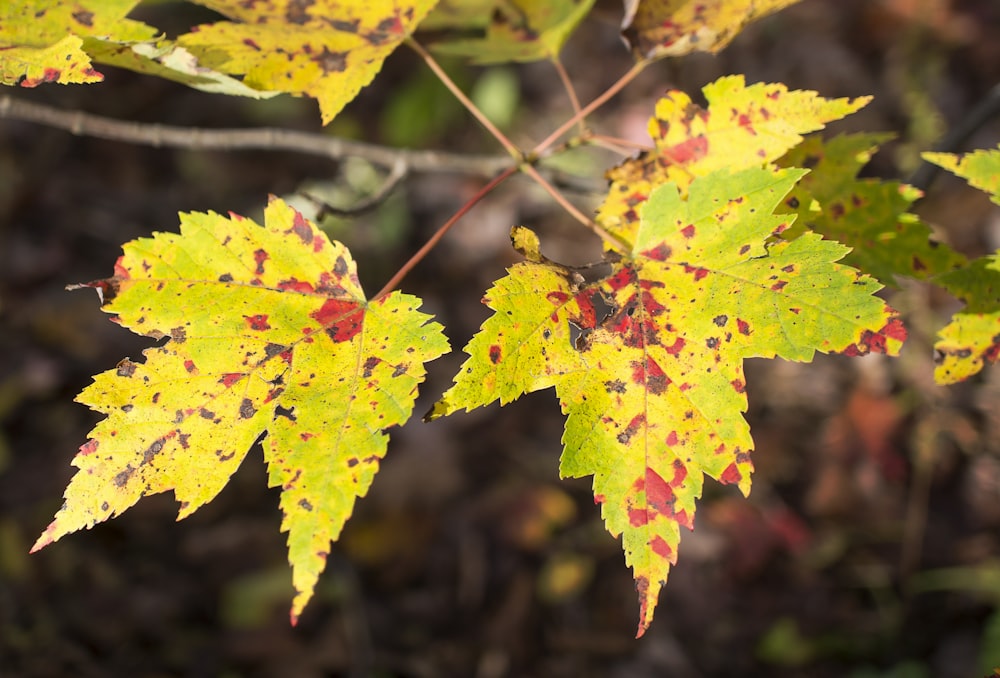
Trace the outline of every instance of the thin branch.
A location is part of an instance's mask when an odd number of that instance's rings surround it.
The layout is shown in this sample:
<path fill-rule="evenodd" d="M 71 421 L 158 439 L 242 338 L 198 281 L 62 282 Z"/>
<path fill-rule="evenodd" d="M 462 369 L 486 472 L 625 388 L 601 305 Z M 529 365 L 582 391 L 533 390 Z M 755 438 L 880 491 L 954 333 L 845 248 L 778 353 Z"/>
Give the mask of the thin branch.
<path fill-rule="evenodd" d="M 323 200 L 304 191 L 296 192 L 311 202 L 319 208 L 315 221 L 320 223 L 326 215 L 331 215 L 343 217 L 357 216 L 373 209 L 382 203 L 406 176 L 407 172 L 405 164 L 399 160 L 377 189 L 367 196 L 348 207 L 340 207 L 334 206 Z"/>
<path fill-rule="evenodd" d="M 507 168 L 482 188 L 467 202 L 444 224 L 430 238 L 400 269 L 372 299 L 376 300 L 386 295 L 396 288 L 407 274 L 432 250 L 448 231 L 453 226 L 484 197 L 500 184 L 518 171 L 517 167 L 511 167 Z"/>
<path fill-rule="evenodd" d="M 571 203 L 540 174 L 535 167 L 529 164 L 521 165 L 521 171 L 529 176 L 551 195 L 554 200 L 572 216 L 606 242 L 619 249 L 623 247 L 624 243 L 595 222 L 584 215 L 576 206 Z"/>
<path fill-rule="evenodd" d="M 579 99 L 566 70 L 560 59 L 556 55 L 552 62 L 559 77 L 570 100 L 575 115 L 580 113 L 581 109 L 581 105 Z M 580 135 L 585 136 L 588 132 L 585 119 L 581 116 L 578 122 Z"/>
<path fill-rule="evenodd" d="M 447 74 L 430 54 L 415 40 L 411 37 L 406 40 L 406 44 L 415 51 L 426 63 L 439 79 L 488 132 L 499 142 L 516 161 L 521 162 L 524 156 L 523 152 L 504 135 L 462 91 Z"/>
<path fill-rule="evenodd" d="M 0 119 L 4 118 L 36 123 L 68 131 L 75 134 L 156 147 L 168 147 L 201 150 L 207 149 L 291 151 L 337 159 L 359 157 L 386 168 L 393 168 L 402 161 L 405 171 L 431 173 L 452 173 L 479 176 L 493 176 L 514 164 L 510 157 L 477 155 L 398 149 L 336 138 L 329 135 L 273 128 L 237 129 L 210 129 L 150 124 L 118 120 L 77 111 L 66 111 L 4 95 L 0 97 Z"/>
<path fill-rule="evenodd" d="M 538 155 L 544 152 L 553 143 L 579 121 L 583 119 L 610 99 L 642 72 L 647 65 L 652 62 L 646 60 L 638 62 L 615 83 L 603 93 L 565 122 L 544 140 L 535 146 L 531 155 Z"/>

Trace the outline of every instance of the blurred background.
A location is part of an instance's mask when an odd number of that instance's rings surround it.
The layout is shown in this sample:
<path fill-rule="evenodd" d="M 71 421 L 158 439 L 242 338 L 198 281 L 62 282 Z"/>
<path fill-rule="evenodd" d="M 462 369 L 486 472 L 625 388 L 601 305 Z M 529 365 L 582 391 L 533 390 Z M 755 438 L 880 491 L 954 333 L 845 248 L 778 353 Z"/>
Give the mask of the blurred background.
<path fill-rule="evenodd" d="M 287 623 L 292 591 L 276 491 L 267 489 L 261 450 L 254 448 L 221 496 L 179 524 L 171 495 L 147 498 L 118 518 L 28 556 L 28 549 L 59 507 L 74 455 L 98 417 L 72 399 L 97 374 L 150 344 L 108 321 L 94 293 L 64 286 L 110 276 L 122 242 L 177 227 L 177 211 L 232 211 L 259 219 L 269 193 L 316 211 L 300 190 L 346 205 L 379 185 L 378 170 L 360 161 L 338 163 L 287 152 L 216 152 L 155 149 L 82 137 L 28 123 L 0 119 L 0 677 L 91 676 L 357 677 L 652 676 L 968 677 L 990 675 L 1000 661 L 1000 370 L 989 368 L 969 382 L 945 389 L 932 384 L 932 335 L 959 305 L 947 296 L 915 283 L 886 294 L 905 314 L 911 337 L 900 359 L 819 357 L 813 365 L 752 361 L 747 366 L 756 471 L 751 498 L 708 481 L 693 533 L 686 533 L 649 632 L 634 640 L 639 607 L 619 542 L 605 532 L 587 480 L 558 480 L 562 419 L 552 392 L 535 393 L 515 403 L 394 430 L 384 466 L 335 546 L 315 597 L 295 629 Z M 747 28 L 720 56 L 696 55 L 657 63 L 591 119 L 597 131 L 642 142 L 656 99 L 672 87 L 696 95 L 703 85 L 728 72 L 816 91 L 828 97 L 875 95 L 874 103 L 829 130 L 895 132 L 865 173 L 904 180 L 918 169 L 918 155 L 963 122 L 1000 81 L 1000 4 L 993 0 L 806 0 Z M 546 254 L 568 264 L 595 261 L 601 246 L 528 181 L 515 177 L 477 206 L 403 283 L 444 324 L 454 347 L 462 347 L 488 314 L 479 297 L 518 257 L 509 247 L 509 226 L 521 223 L 539 232 Z M 284 97 L 261 103 L 212 95 L 104 67 L 104 85 L 4 90 L 19 98 L 123 119 L 211 128 L 265 126 L 319 131 L 315 102 Z M 408 49 L 392 55 L 378 79 L 326 131 L 388 145 L 487 153 L 501 151 Z M 356 219 L 324 218 L 323 228 L 352 248 L 367 292 L 375 292 L 424 241 L 485 183 L 482 178 L 436 174 L 413 176 L 377 209 Z M 569 116 L 569 102 L 550 63 L 482 69 L 444 60 L 447 70 L 515 142 L 530 147 Z M 1000 247 L 1000 208 L 950 175 L 938 175 L 916 209 L 943 239 L 970 256 Z M 601 93 L 632 65 L 617 35 L 621 4 L 602 1 L 564 50 L 564 62 L 584 102 Z M 420 415 L 447 386 L 464 356 L 459 352 L 431 364 L 416 414 Z M 584 149 L 564 158 L 564 168 L 595 181 L 620 157 Z M 136 18 L 185 28 L 212 15 L 168 5 Z M 1000 144 L 1000 117 L 993 115 L 956 152 Z M 585 212 L 597 207 L 599 193 L 568 193 Z"/>

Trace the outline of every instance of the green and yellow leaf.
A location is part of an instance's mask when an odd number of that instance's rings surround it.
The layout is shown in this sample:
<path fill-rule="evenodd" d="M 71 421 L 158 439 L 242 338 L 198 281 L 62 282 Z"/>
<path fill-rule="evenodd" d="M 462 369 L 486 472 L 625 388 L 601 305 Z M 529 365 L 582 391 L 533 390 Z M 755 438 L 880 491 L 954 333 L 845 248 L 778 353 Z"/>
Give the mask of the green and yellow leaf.
<path fill-rule="evenodd" d="M 952 172 L 957 175 L 967 180 L 969 184 L 989 194 L 993 202 L 1000 204 L 1000 145 L 997 149 L 983 150 L 977 150 L 962 156 L 946 153 L 927 152 L 921 155 L 924 159 Z"/>
<path fill-rule="evenodd" d="M 610 170 L 607 175 L 611 183 L 608 196 L 598 211 L 598 222 L 609 232 L 630 244 L 638 227 L 641 207 L 655 187 L 672 181 L 684 191 L 693 179 L 721 169 L 737 170 L 765 165 L 776 160 L 804 139 L 801 135 L 824 128 L 825 123 L 842 118 L 866 105 L 871 97 L 851 99 L 825 99 L 810 91 L 789 91 L 784 85 L 760 83 L 746 86 L 743 76 L 735 75 L 722 78 L 702 88 L 709 107 L 702 109 L 684 92 L 672 91 L 659 101 L 648 126 L 655 148 Z"/>
<path fill-rule="evenodd" d="M 669 56 L 679 56 L 696 51 L 719 52 L 748 24 L 795 3 L 800 0 L 625 0 L 626 15 L 623 21 L 623 34 L 638 59 L 653 59 Z"/>
<path fill-rule="evenodd" d="M 949 323 L 940 331 L 938 340 L 935 344 L 936 357 L 935 380 L 942 384 L 958 383 L 976 374 L 986 365 L 996 362 L 1000 355 L 1000 252 L 975 260 L 963 269 L 939 277 L 934 280 L 967 305 L 954 315 Z"/>
<path fill-rule="evenodd" d="M 84 49 L 84 38 L 127 42 L 150 40 L 157 31 L 140 22 L 125 18 L 140 0 L 79 0 L 69 3 L 58 0 L 5 0 L 0 11 L 0 83 L 32 88 L 47 81 L 63 84 L 100 82 L 104 77 L 93 69 L 91 58 Z"/>
<path fill-rule="evenodd" d="M 378 73 L 384 61 L 413 31 L 435 4 L 437 0 L 318 0 L 312 4 L 291 0 L 262 0 L 249 4 L 233 0 L 198 0 L 200 4 L 219 12 L 231 20 L 203 25 L 178 38 L 178 43 L 195 54 L 204 67 L 243 77 L 245 85 L 256 89 L 310 96 L 319 102 L 323 124 L 329 123 Z"/>
<path fill-rule="evenodd" d="M 122 361 L 115 369 L 99 374 L 77 399 L 105 415 L 72 463 L 78 468 L 65 493 L 65 502 L 32 550 L 37 550 L 66 535 L 120 514 L 145 496 L 172 490 L 180 506 L 179 519 L 189 515 L 220 492 L 255 441 L 262 439 L 270 484 L 281 488 L 282 530 L 287 531 L 295 594 L 291 614 L 294 622 L 310 598 L 331 546 L 353 509 L 355 499 L 365 495 L 386 450 L 386 429 L 409 419 L 425 364 L 449 350 L 440 326 L 418 311 L 419 299 L 396 292 L 375 301 L 365 300 L 350 253 L 277 198 L 266 207 L 264 227 L 244 217 L 194 213 L 181 216 L 181 234 L 162 233 L 126 244 L 113 278 L 89 284 L 103 292 L 104 309 L 135 333 L 168 341 L 144 352 L 145 362 Z"/>
<path fill-rule="evenodd" d="M 544 3 L 533 0 L 509 0 L 498 4 L 482 38 L 457 40 L 436 44 L 433 49 L 442 54 L 467 57 L 475 64 L 491 64 L 511 62 L 528 62 L 546 59 L 556 60 L 566 41 L 593 6 L 594 0 L 550 0 Z"/>
<path fill-rule="evenodd" d="M 853 248 L 843 261 L 873 276 L 885 284 L 894 285 L 896 276 L 925 279 L 954 270 L 966 264 L 966 258 L 946 245 L 932 239 L 930 228 L 909 211 L 912 203 L 923 195 L 918 189 L 899 182 L 857 178 L 858 172 L 867 164 L 879 145 L 891 137 L 885 134 L 854 134 L 838 136 L 825 142 L 819 135 L 811 136 L 780 159 L 779 164 L 786 167 L 809 167 L 811 172 L 799 182 L 785 201 L 785 208 L 798 215 L 795 226 L 782 236 L 792 239 L 808 229 Z"/>
<path fill-rule="evenodd" d="M 817 351 L 857 355 L 873 352 L 897 353 L 906 334 L 894 312 L 875 296 L 879 283 L 838 262 L 849 250 L 810 232 L 788 242 L 777 237 L 795 217 L 772 213 L 806 171 L 751 168 L 733 173 L 723 170 L 693 180 L 685 193 L 672 182 L 654 189 L 644 206 L 631 251 L 609 257 L 610 274 L 590 284 L 547 260 L 518 264 L 488 292 L 485 302 L 495 311 L 465 349 L 470 357 L 430 416 L 434 417 L 499 401 L 503 404 L 526 392 L 554 386 L 567 418 L 561 472 L 564 477 L 594 476 L 594 492 L 609 531 L 622 537 L 626 561 L 633 570 L 640 603 L 640 636 L 651 622 L 660 590 L 677 555 L 681 526 L 691 529 L 704 474 L 749 492 L 753 443 L 743 413 L 747 406 L 742 362 L 748 356 L 809 361 Z M 516 240 L 527 253 L 537 252 L 531 238 L 519 233 Z"/>
<path fill-rule="evenodd" d="M 938 277 L 934 280 L 967 305 L 940 331 L 935 347 L 938 356 L 935 378 L 939 383 L 948 384 L 964 380 L 976 374 L 987 364 L 996 362 L 1000 356 L 1000 251 L 977 259 L 965 268 Z M 1000 146 L 996 149 L 978 150 L 961 156 L 947 153 L 923 153 L 924 159 L 940 166 L 967 180 L 969 184 L 987 193 L 993 202 L 1000 204 Z"/>

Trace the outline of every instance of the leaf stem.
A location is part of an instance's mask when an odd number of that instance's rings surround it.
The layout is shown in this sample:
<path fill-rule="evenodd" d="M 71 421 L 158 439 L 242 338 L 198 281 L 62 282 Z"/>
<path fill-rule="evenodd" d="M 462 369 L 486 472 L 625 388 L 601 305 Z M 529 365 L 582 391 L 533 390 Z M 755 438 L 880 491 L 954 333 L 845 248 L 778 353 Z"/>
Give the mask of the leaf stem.
<path fill-rule="evenodd" d="M 410 271 L 429 253 L 452 227 L 473 207 L 500 184 L 518 171 L 518 167 L 509 167 L 502 172 L 485 185 L 433 234 L 429 240 L 412 256 L 372 299 L 372 301 L 379 299 L 393 291 Z"/>
<path fill-rule="evenodd" d="M 576 206 L 571 203 L 553 186 L 543 177 L 534 166 L 526 163 L 519 168 L 537 183 L 562 207 L 572 216 L 606 242 L 612 245 L 617 249 L 621 249 L 625 244 L 595 222 L 584 215 Z"/>
<path fill-rule="evenodd" d="M 411 37 L 406 39 L 406 44 L 420 56 L 439 79 L 488 132 L 500 143 L 514 159 L 521 163 L 525 157 L 523 151 L 510 141 L 460 89 L 431 55 L 415 40 Z"/>
<path fill-rule="evenodd" d="M 581 109 L 581 105 L 577 94 L 570 78 L 561 60 L 557 56 L 552 59 L 553 65 L 562 83 L 573 108 L 574 113 L 574 117 L 580 113 Z M 588 133 L 586 122 L 584 117 L 580 117 L 578 122 L 580 136 L 586 136 Z"/>
<path fill-rule="evenodd" d="M 603 93 L 565 122 L 545 139 L 534 147 L 531 155 L 538 155 L 546 151 L 549 147 L 553 143 L 574 125 L 605 103 L 641 73 L 650 62 L 649 60 L 643 60 L 638 62 L 617 81 Z"/>

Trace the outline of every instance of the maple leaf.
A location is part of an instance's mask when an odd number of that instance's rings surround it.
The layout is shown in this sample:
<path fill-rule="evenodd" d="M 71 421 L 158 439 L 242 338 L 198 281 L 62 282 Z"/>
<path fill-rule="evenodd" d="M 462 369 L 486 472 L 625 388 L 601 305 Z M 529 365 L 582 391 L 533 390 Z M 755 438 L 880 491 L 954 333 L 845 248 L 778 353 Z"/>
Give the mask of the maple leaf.
<path fill-rule="evenodd" d="M 653 59 L 669 56 L 679 56 L 696 51 L 719 52 L 749 23 L 795 3 L 800 0 L 624 0 L 626 11 L 622 26 L 622 34 L 639 59 Z"/>
<path fill-rule="evenodd" d="M 68 534 L 120 514 L 144 496 L 172 490 L 180 505 L 179 520 L 217 496 L 250 448 L 262 435 L 270 485 L 281 487 L 282 530 L 287 532 L 295 595 L 291 612 L 293 624 L 310 598 L 330 547 L 351 513 L 356 498 L 365 495 L 387 447 L 386 429 L 409 418 L 426 363 L 449 350 L 440 326 L 418 311 L 419 299 L 396 292 L 372 302 L 365 300 L 350 254 L 282 201 L 273 198 L 265 212 L 265 227 L 233 214 L 227 219 L 214 213 L 181 215 L 181 234 L 158 233 L 126 244 L 112 278 L 88 284 L 103 292 L 104 310 L 117 315 L 117 322 L 144 336 L 169 339 L 163 345 L 145 350 L 145 363 L 123 360 L 115 369 L 99 374 L 77 400 L 106 415 L 72 462 L 79 469 L 65 491 L 65 503 L 31 550 L 35 551 Z"/>
<path fill-rule="evenodd" d="M 683 91 L 671 91 L 659 100 L 648 128 L 656 148 L 609 170 L 607 176 L 611 183 L 608 195 L 598 210 L 597 220 L 606 230 L 625 243 L 631 243 L 639 223 L 640 208 L 654 187 L 670 181 L 685 189 L 693 179 L 724 168 L 735 170 L 759 166 L 776 160 L 803 140 L 803 134 L 821 129 L 826 123 L 843 117 L 863 107 L 872 97 L 826 100 L 813 91 L 790 91 L 782 84 L 757 83 L 746 87 L 744 76 L 734 75 L 720 78 L 702 88 L 709 107 L 702 109 Z"/>
<path fill-rule="evenodd" d="M 437 0 L 318 0 L 309 4 L 291 0 L 260 0 L 250 4 L 236 0 L 197 0 L 201 4 L 233 20 L 198 26 L 193 31 L 178 38 L 178 43 L 196 54 L 204 66 L 226 73 L 245 76 L 244 83 L 256 89 L 282 91 L 298 96 L 307 95 L 318 100 L 323 124 L 329 123 L 377 74 L 386 58 L 416 27 L 434 5 Z"/>
<path fill-rule="evenodd" d="M 150 39 L 157 31 L 143 23 L 125 18 L 140 0 L 79 0 L 69 3 L 59 0 L 5 0 L 0 10 L 0 82 L 7 85 L 18 84 L 23 87 L 34 87 L 44 82 L 54 82 L 62 84 L 100 82 L 104 77 L 93 69 L 91 58 L 84 49 L 85 38 L 98 38 L 102 40 L 137 41 Z"/>
<path fill-rule="evenodd" d="M 532 237 L 515 230 L 515 241 L 536 260 L 514 265 L 483 299 L 494 312 L 465 349 L 470 357 L 429 416 L 433 418 L 499 401 L 504 404 L 527 392 L 554 386 L 567 418 L 560 472 L 563 477 L 594 476 L 594 491 L 609 532 L 622 538 L 626 562 L 633 570 L 640 603 L 639 636 L 651 622 L 658 595 L 677 556 L 681 525 L 691 529 L 704 474 L 749 492 L 753 443 L 743 414 L 747 407 L 743 358 L 760 357 L 807 361 L 818 351 L 857 355 L 873 352 L 897 353 L 906 335 L 895 313 L 873 294 L 881 287 L 875 280 L 837 262 L 848 248 L 809 232 L 790 242 L 776 238 L 795 217 L 772 213 L 805 171 L 752 168 L 733 173 L 723 170 L 693 180 L 685 197 L 673 182 L 654 189 L 644 207 L 632 249 L 609 256 L 610 274 L 587 284 L 568 269 L 542 259 Z"/>
<path fill-rule="evenodd" d="M 819 135 L 813 135 L 787 153 L 777 164 L 787 167 L 809 167 L 811 172 L 799 182 L 785 201 L 785 207 L 799 216 L 794 227 L 781 235 L 786 238 L 798 237 L 806 228 L 851 247 L 852 251 L 842 261 L 875 277 L 885 284 L 895 284 L 895 276 L 904 276 L 925 279 L 957 269 L 966 264 L 966 259 L 945 244 L 931 239 L 931 229 L 909 211 L 913 202 L 923 196 L 920 190 L 900 182 L 857 178 L 857 174 L 868 162 L 880 144 L 892 138 L 886 134 L 853 134 L 837 136 L 825 142 Z"/>
<path fill-rule="evenodd" d="M 595 0 L 550 0 L 544 3 L 533 0 L 510 0 L 497 6 L 484 38 L 451 41 L 434 45 L 435 51 L 444 54 L 469 57 L 474 64 L 492 64 L 510 62 L 528 62 L 546 59 L 555 60 L 569 36 L 591 9 Z"/>
<path fill-rule="evenodd" d="M 934 377 L 938 383 L 949 384 L 964 380 L 980 371 L 986 364 L 996 362 L 1000 356 L 1000 250 L 992 254 L 975 260 L 965 268 L 938 277 L 934 280 L 966 304 L 939 333 L 939 338 L 935 345 L 937 360 Z M 923 153 L 924 159 L 940 166 L 967 180 L 969 184 L 988 193 L 993 202 L 1000 204 L 1000 147 L 990 150 L 978 150 L 961 156 L 945 153 Z"/>

